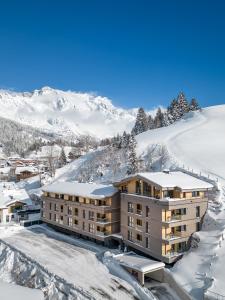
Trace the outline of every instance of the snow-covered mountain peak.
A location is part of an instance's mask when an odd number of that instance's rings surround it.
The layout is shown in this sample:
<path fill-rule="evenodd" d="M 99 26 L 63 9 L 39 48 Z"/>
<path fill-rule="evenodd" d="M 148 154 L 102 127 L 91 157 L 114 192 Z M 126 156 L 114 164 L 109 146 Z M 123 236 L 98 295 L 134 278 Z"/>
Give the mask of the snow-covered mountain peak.
<path fill-rule="evenodd" d="M 114 106 L 111 100 L 106 97 L 99 96 L 92 93 L 85 93 L 69 91 L 63 91 L 46 86 L 31 92 L 18 92 L 7 90 L 0 90 L 0 103 L 1 107 L 0 116 L 28 125 L 32 125 L 33 127 L 63 134 L 69 134 L 74 133 L 75 135 L 88 134 L 101 138 L 114 135 L 125 130 L 130 131 L 134 123 L 137 109 L 128 110 Z"/>

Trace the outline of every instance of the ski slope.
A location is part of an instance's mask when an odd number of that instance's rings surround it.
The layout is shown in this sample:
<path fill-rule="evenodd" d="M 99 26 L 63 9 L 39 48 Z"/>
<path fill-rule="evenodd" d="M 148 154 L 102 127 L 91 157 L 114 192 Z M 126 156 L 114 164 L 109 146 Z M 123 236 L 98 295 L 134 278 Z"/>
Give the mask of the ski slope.
<path fill-rule="evenodd" d="M 223 162 L 225 162 L 225 144 L 224 140 L 225 126 L 225 105 L 220 105 L 206 108 L 201 111 L 203 112 L 196 112 L 188 114 L 186 118 L 170 126 L 145 132 L 137 136 L 139 154 L 144 153 L 151 144 L 164 144 L 173 158 L 181 165 L 207 174 L 211 174 L 217 176 L 224 182 L 225 180 L 225 170 Z"/>
<path fill-rule="evenodd" d="M 175 278 L 189 293 L 193 298 L 198 300 L 203 299 L 205 293 L 211 299 L 225 299 L 225 290 L 224 286 L 225 270 L 224 266 L 225 264 L 225 142 L 224 138 L 225 128 L 225 105 L 220 105 L 206 108 L 201 111 L 187 115 L 186 118 L 168 127 L 152 130 L 141 134 L 137 136 L 138 148 L 139 155 L 146 153 L 148 147 L 154 144 L 162 144 L 166 146 L 173 161 L 180 165 L 205 175 L 213 179 L 218 179 L 218 183 L 220 191 L 216 202 L 210 201 L 208 211 L 205 217 L 202 230 L 196 234 L 199 241 L 197 248 L 191 248 L 183 257 L 172 269 Z"/>

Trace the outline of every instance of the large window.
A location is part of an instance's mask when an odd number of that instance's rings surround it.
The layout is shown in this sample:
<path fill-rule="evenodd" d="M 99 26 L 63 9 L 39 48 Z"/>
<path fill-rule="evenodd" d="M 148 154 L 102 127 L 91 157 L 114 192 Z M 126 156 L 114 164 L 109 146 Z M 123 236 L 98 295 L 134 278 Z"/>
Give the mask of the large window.
<path fill-rule="evenodd" d="M 142 215 L 142 205 L 141 204 L 137 204 L 136 209 L 136 213 L 140 215 Z"/>
<path fill-rule="evenodd" d="M 132 231 L 128 231 L 128 239 L 129 241 L 133 241 L 133 232 Z"/>
<path fill-rule="evenodd" d="M 94 212 L 93 211 L 89 211 L 89 220 L 95 221 L 94 220 Z"/>
<path fill-rule="evenodd" d="M 72 215 L 72 206 L 68 206 L 68 215 Z"/>
<path fill-rule="evenodd" d="M 72 217 L 68 217 L 68 226 L 70 226 L 71 228 L 72 224 Z"/>
<path fill-rule="evenodd" d="M 74 215 L 77 216 L 78 216 L 78 208 L 75 208 L 74 211 Z"/>
<path fill-rule="evenodd" d="M 136 181 L 136 194 L 141 194 L 141 182 L 140 181 Z"/>
<path fill-rule="evenodd" d="M 94 233 L 94 230 L 95 228 L 93 223 L 89 223 L 89 231 L 90 233 Z"/>
<path fill-rule="evenodd" d="M 143 195 L 147 196 L 151 196 L 151 187 L 148 183 L 144 182 L 143 183 Z"/>
<path fill-rule="evenodd" d="M 137 226 L 142 226 L 142 220 L 141 219 L 137 219 L 136 222 Z"/>
<path fill-rule="evenodd" d="M 60 206 L 61 213 L 63 213 L 63 205 Z"/>
<path fill-rule="evenodd" d="M 146 243 L 145 247 L 148 248 L 149 248 L 149 239 L 150 238 L 146 237 Z"/>
<path fill-rule="evenodd" d="M 134 204 L 132 202 L 128 202 L 128 212 L 133 213 L 134 211 Z"/>
<path fill-rule="evenodd" d="M 141 243 L 142 239 L 142 235 L 140 234 L 138 234 L 136 235 L 137 241 L 140 241 Z"/>
<path fill-rule="evenodd" d="M 199 197 L 200 196 L 200 192 L 198 191 L 193 191 L 192 193 L 192 197 Z"/>
<path fill-rule="evenodd" d="M 128 216 L 128 226 L 130 227 L 134 227 L 134 218 L 132 216 Z"/>

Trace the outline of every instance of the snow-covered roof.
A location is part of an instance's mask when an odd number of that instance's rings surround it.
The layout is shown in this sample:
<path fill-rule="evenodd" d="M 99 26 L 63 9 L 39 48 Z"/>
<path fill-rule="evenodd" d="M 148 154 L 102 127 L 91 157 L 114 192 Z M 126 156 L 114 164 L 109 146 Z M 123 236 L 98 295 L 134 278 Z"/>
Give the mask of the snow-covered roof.
<path fill-rule="evenodd" d="M 92 183 L 88 183 L 66 182 L 57 182 L 44 187 L 43 188 L 42 190 L 46 192 L 51 192 L 60 194 L 75 195 L 77 196 L 90 198 L 97 199 L 103 199 L 106 197 L 110 197 L 114 195 L 118 190 L 118 189 L 111 185 L 105 185 Z"/>
<path fill-rule="evenodd" d="M 25 171 L 27 172 L 36 173 L 38 172 L 37 168 L 36 168 L 32 166 L 26 166 L 22 167 L 16 167 L 15 174 L 17 175 L 21 173 L 21 172 L 25 172 Z"/>
<path fill-rule="evenodd" d="M 0 174 L 8 174 L 10 171 L 10 167 L 2 167 L 4 168 L 0 168 Z"/>
<path fill-rule="evenodd" d="M 138 173 L 134 175 L 125 178 L 121 182 L 129 180 L 133 178 L 138 178 L 146 180 L 154 183 L 162 188 L 173 188 L 178 187 L 183 190 L 201 190 L 209 189 L 213 188 L 213 185 L 207 182 L 182 172 L 178 171 L 174 172 L 148 172 Z"/>
<path fill-rule="evenodd" d="M 27 205 L 32 205 L 32 202 L 25 189 L 19 189 L 17 185 L 15 183 L 9 182 L 0 182 L 0 208 L 5 208 L 10 205 L 16 202 L 21 202 Z"/>
<path fill-rule="evenodd" d="M 128 252 L 130 253 L 125 253 L 117 255 L 114 256 L 114 260 L 115 258 L 122 266 L 131 268 L 137 271 L 143 272 L 143 273 L 156 271 L 156 270 L 164 268 L 165 264 L 161 262 L 149 259 L 139 255 L 133 252 Z"/>

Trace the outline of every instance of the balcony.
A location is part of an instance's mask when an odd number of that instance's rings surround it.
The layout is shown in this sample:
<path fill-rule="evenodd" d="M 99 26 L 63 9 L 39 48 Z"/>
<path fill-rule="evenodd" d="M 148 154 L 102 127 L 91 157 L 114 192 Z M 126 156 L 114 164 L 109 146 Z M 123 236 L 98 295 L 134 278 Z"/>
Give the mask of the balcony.
<path fill-rule="evenodd" d="M 97 221 L 95 222 L 100 223 L 105 223 L 103 224 L 107 223 L 110 223 L 110 220 L 107 218 L 97 218 Z"/>
<path fill-rule="evenodd" d="M 136 214 L 142 216 L 143 211 L 139 209 L 137 209 L 136 212 Z"/>
<path fill-rule="evenodd" d="M 173 215 L 171 216 L 166 218 L 163 222 L 169 223 L 174 222 L 181 221 L 183 216 L 186 216 L 184 215 L 180 215 L 182 214 L 178 215 Z"/>
<path fill-rule="evenodd" d="M 108 236 L 110 234 L 112 234 L 108 231 L 96 231 L 96 235 L 103 237 Z"/>

